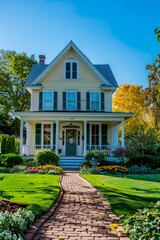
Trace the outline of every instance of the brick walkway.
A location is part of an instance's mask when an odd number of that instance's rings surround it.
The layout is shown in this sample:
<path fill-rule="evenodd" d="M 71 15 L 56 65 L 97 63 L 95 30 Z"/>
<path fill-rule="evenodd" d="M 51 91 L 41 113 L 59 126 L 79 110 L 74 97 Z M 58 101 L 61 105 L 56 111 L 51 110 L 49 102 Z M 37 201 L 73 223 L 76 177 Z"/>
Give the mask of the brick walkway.
<path fill-rule="evenodd" d="M 56 209 L 46 222 L 45 221 L 35 236 L 34 240 L 64 239 L 73 240 L 99 240 L 97 239 L 106 240 L 130 240 L 122 232 L 122 227 L 118 223 L 118 217 L 112 212 L 110 207 L 108 203 L 99 192 L 88 183 L 79 176 L 77 172 L 65 172 L 62 179 L 62 186 L 64 193 L 60 202 Z M 119 226 L 117 231 L 111 231 L 109 227 L 112 223 L 115 223 Z"/>

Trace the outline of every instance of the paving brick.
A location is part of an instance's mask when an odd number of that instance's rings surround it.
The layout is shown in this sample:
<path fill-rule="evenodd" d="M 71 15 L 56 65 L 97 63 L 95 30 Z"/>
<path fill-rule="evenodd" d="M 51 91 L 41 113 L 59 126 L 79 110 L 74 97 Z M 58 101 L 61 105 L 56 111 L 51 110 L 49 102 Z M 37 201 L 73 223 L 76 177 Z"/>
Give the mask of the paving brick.
<path fill-rule="evenodd" d="M 122 226 L 119 223 L 119 218 L 113 213 L 109 204 L 100 192 L 90 185 L 87 181 L 83 179 L 79 176 L 78 172 L 70 171 L 66 171 L 63 175 L 62 181 L 61 182 L 63 190 L 63 195 L 59 203 L 56 208 L 52 207 L 48 213 L 41 217 L 39 222 L 43 223 L 37 232 L 32 240 L 39 240 L 58 239 L 58 235 L 62 237 L 59 239 L 78 240 L 99 240 L 97 239 L 106 240 L 130 240 L 126 235 L 124 235 Z M 110 231 L 109 228 L 112 223 L 118 223 L 118 231 Z M 26 238 L 26 240 L 31 240 L 32 239 Z M 35 226 L 39 226 L 35 224 Z M 45 221 L 43 224 L 44 219 Z"/>

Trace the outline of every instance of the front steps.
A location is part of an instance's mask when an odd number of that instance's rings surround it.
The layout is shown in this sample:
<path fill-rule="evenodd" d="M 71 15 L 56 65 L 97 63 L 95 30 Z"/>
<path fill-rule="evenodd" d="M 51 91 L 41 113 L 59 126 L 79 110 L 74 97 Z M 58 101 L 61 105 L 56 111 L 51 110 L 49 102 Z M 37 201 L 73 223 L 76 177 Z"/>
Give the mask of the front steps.
<path fill-rule="evenodd" d="M 83 156 L 77 157 L 71 157 L 73 156 L 69 157 L 68 156 L 66 157 L 61 157 L 59 162 L 59 166 L 64 169 L 80 169 L 81 164 L 85 161 L 85 158 Z"/>

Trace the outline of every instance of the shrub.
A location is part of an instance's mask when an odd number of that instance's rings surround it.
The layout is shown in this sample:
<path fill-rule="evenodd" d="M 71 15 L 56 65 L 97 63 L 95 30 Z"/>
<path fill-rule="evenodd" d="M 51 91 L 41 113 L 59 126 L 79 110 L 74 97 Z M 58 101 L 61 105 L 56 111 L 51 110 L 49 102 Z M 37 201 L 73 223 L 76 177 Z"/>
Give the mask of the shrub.
<path fill-rule="evenodd" d="M 81 167 L 80 172 L 80 174 L 93 174 L 95 172 L 93 168 L 87 167 Z"/>
<path fill-rule="evenodd" d="M 140 155 L 139 153 L 139 155 L 132 157 L 128 159 L 127 158 L 126 165 L 128 167 L 129 167 L 133 165 L 135 165 L 139 166 L 144 165 L 148 167 L 152 167 L 151 168 L 155 165 L 153 164 L 154 162 L 154 157 L 149 155 Z"/>
<path fill-rule="evenodd" d="M 128 168 L 128 173 L 133 174 L 143 174 L 152 173 L 156 173 L 157 171 L 152 169 L 151 167 L 143 166 L 144 165 L 140 166 L 134 165 Z"/>
<path fill-rule="evenodd" d="M 92 158 L 96 159 L 97 161 L 101 161 L 105 160 L 105 154 L 101 152 L 97 152 L 91 151 L 92 152 L 88 152 L 86 155 L 85 159 L 88 160 L 92 160 Z"/>
<path fill-rule="evenodd" d="M 35 168 L 30 168 L 26 170 L 23 171 L 26 173 L 39 173 L 41 171 Z"/>
<path fill-rule="evenodd" d="M 113 174 L 120 174 L 118 173 L 124 174 L 128 173 L 128 169 L 124 167 L 116 165 L 112 165 L 114 166 L 105 166 L 97 167 L 97 170 L 101 172 L 105 172 Z"/>
<path fill-rule="evenodd" d="M 92 161 L 91 160 L 88 160 L 84 161 L 81 165 L 81 169 L 82 167 L 87 168 L 92 168 Z"/>
<path fill-rule="evenodd" d="M 91 159 L 95 157 L 95 152 L 93 151 L 89 152 L 88 152 L 85 157 L 86 160 L 93 160 Z"/>
<path fill-rule="evenodd" d="M 157 204 L 152 204 L 151 207 L 140 210 L 138 210 L 138 212 L 133 215 L 129 216 L 127 219 L 123 216 L 122 215 L 121 219 L 123 222 L 124 228 L 125 228 L 127 233 L 128 233 L 131 240 L 135 240 L 139 239 L 143 240 L 148 239 L 152 240 L 156 240 L 160 239 L 160 202 L 155 203 Z"/>
<path fill-rule="evenodd" d="M 58 166 L 58 162 L 60 158 L 60 157 L 53 152 L 52 152 L 49 150 L 42 150 L 40 151 L 35 154 L 34 161 L 35 161 L 37 165 L 53 164 L 54 164 Z"/>
<path fill-rule="evenodd" d="M 123 148 L 118 148 L 112 151 L 112 152 L 114 156 L 120 160 L 125 157 L 128 158 L 134 155 L 135 153 L 131 150 Z"/>
<path fill-rule="evenodd" d="M 23 162 L 22 157 L 16 154 L 12 153 L 7 153 L 9 154 L 1 154 L 0 157 L 0 165 L 2 166 L 9 167 L 13 167 L 14 165 L 18 165 L 22 163 Z"/>
<path fill-rule="evenodd" d="M 0 167 L 0 173 L 10 173 L 11 171 L 11 169 L 6 167 Z"/>
<path fill-rule="evenodd" d="M 16 152 L 15 141 L 15 136 L 13 135 L 14 136 L 9 136 L 4 134 L 3 136 L 2 134 L 1 145 L 1 153 L 4 154 L 10 153 L 14 153 Z"/>
<path fill-rule="evenodd" d="M 31 211 L 27 211 L 24 209 L 18 209 L 18 211 L 14 213 L 7 212 L 0 212 L 0 220 L 1 218 L 0 225 L 0 239 L 3 240 L 22 240 L 24 239 L 24 235 L 26 231 L 31 225 L 34 220 L 34 216 L 32 212 Z"/>

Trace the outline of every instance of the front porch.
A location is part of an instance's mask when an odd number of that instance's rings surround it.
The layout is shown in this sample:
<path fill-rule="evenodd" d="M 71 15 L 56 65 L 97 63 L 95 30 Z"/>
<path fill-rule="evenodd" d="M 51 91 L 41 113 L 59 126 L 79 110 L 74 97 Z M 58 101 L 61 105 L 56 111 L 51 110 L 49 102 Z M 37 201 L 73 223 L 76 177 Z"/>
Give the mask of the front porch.
<path fill-rule="evenodd" d="M 91 151 L 102 152 L 107 156 L 112 156 L 112 151 L 118 147 L 124 147 L 124 123 L 125 119 L 129 118 L 131 114 L 125 115 L 127 114 L 119 113 L 95 112 L 32 112 L 28 113 L 20 113 L 21 115 L 20 119 L 21 123 L 20 134 L 20 155 L 34 155 L 38 151 L 44 149 L 50 150 L 63 157 L 65 156 L 70 157 L 86 156 L 86 153 Z M 121 138 L 121 143 L 119 143 L 118 138 L 118 126 L 120 123 L 122 131 Z M 26 131 L 26 137 L 24 140 L 24 128 Z"/>

